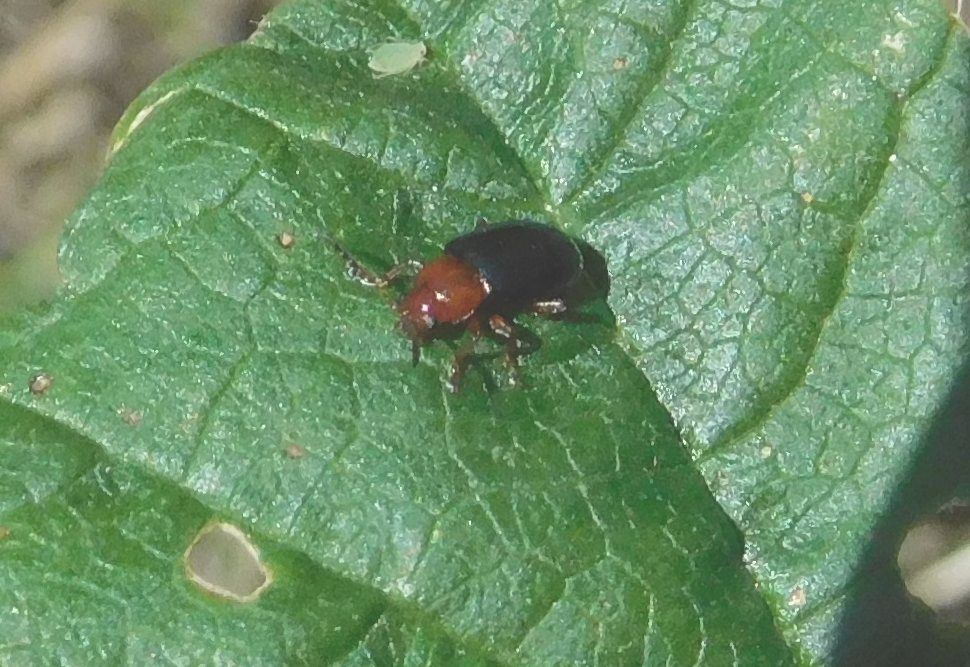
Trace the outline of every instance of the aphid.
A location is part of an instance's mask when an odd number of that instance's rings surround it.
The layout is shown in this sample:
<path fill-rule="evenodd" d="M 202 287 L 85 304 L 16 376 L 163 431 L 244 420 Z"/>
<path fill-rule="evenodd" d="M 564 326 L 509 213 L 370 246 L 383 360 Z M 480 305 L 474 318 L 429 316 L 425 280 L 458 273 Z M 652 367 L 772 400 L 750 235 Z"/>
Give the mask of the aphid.
<path fill-rule="evenodd" d="M 421 64 L 424 60 L 427 53 L 427 46 L 422 42 L 393 41 L 382 44 L 369 50 L 370 59 L 367 66 L 373 71 L 376 78 L 406 73 Z"/>
<path fill-rule="evenodd" d="M 475 345 L 483 334 L 504 340 L 507 361 L 516 369 L 520 352 L 520 337 L 513 319 L 524 311 L 547 316 L 565 313 L 567 297 L 583 270 L 583 254 L 571 239 L 552 227 L 529 220 L 519 220 L 493 225 L 480 221 L 475 231 L 455 238 L 445 246 L 442 256 L 422 266 L 412 289 L 397 306 L 401 327 L 412 342 L 412 356 L 415 364 L 419 360 L 421 347 L 434 339 L 465 331 L 472 335 L 455 353 L 450 384 L 457 391 Z M 381 277 L 370 275 L 351 258 L 357 272 L 376 285 L 385 285 L 400 276 L 407 265 L 400 265 Z"/>

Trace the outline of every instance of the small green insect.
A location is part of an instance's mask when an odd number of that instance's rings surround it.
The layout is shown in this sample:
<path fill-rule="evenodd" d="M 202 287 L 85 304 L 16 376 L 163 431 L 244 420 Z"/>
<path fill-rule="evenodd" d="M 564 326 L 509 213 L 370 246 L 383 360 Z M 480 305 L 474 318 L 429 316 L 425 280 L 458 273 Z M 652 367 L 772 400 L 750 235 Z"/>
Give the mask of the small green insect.
<path fill-rule="evenodd" d="M 415 42 L 396 41 L 382 44 L 369 50 L 370 59 L 367 66 L 374 72 L 375 79 L 393 75 L 404 74 L 421 64 L 425 59 L 427 48 L 423 42 L 419 41 Z"/>

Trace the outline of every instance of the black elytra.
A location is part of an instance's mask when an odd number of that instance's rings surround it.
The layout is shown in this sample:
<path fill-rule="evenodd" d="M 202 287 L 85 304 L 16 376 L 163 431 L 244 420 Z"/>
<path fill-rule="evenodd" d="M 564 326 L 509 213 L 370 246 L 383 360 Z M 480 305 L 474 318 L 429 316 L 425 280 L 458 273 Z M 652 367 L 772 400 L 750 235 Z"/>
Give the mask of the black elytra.
<path fill-rule="evenodd" d="M 527 309 L 535 303 L 562 299 L 583 271 L 583 257 L 575 242 L 553 227 L 529 220 L 513 220 L 501 223 L 484 225 L 469 233 L 455 238 L 444 247 L 444 253 L 475 267 L 491 289 L 478 311 L 512 316 Z"/>

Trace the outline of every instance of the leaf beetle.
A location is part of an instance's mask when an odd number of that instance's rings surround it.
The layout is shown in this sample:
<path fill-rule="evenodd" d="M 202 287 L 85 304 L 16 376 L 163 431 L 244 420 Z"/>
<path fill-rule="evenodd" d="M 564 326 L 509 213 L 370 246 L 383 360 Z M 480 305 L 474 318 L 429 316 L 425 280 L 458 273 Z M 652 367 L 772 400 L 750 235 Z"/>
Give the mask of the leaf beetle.
<path fill-rule="evenodd" d="M 413 363 L 418 363 L 421 347 L 433 340 L 467 332 L 471 335 L 455 352 L 450 381 L 453 391 L 458 390 L 476 344 L 484 334 L 504 341 L 506 360 L 516 370 L 521 352 L 520 333 L 513 319 L 524 312 L 553 317 L 567 311 L 566 299 L 583 272 L 583 253 L 571 238 L 549 225 L 525 219 L 492 224 L 480 219 L 474 231 L 457 237 L 445 245 L 441 256 L 427 263 L 410 262 L 396 266 L 382 276 L 375 275 L 360 265 L 350 253 L 340 248 L 351 264 L 354 274 L 369 284 L 386 287 L 412 267 L 419 269 L 412 288 L 396 306 L 400 327 L 411 341 Z"/>

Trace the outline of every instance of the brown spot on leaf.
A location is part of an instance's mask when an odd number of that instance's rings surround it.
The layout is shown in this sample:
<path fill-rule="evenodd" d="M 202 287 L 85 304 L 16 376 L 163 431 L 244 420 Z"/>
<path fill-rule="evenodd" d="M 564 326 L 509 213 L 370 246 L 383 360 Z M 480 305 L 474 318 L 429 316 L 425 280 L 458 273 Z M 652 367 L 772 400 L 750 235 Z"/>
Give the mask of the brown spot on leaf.
<path fill-rule="evenodd" d="M 35 395 L 43 395 L 50 389 L 53 384 L 54 380 L 50 374 L 45 372 L 41 372 L 30 379 L 28 386 L 31 393 Z"/>
<path fill-rule="evenodd" d="M 286 456 L 292 459 L 300 459 L 306 456 L 307 452 L 305 448 L 295 443 L 291 443 L 286 446 L 285 450 Z"/>
<path fill-rule="evenodd" d="M 277 240 L 280 246 L 285 249 L 291 249 L 295 244 L 295 236 L 291 232 L 285 231 L 277 235 Z"/>
<path fill-rule="evenodd" d="M 118 411 L 119 415 L 126 424 L 135 427 L 139 426 L 143 420 L 143 413 L 140 411 L 130 409 L 123 406 Z"/>

